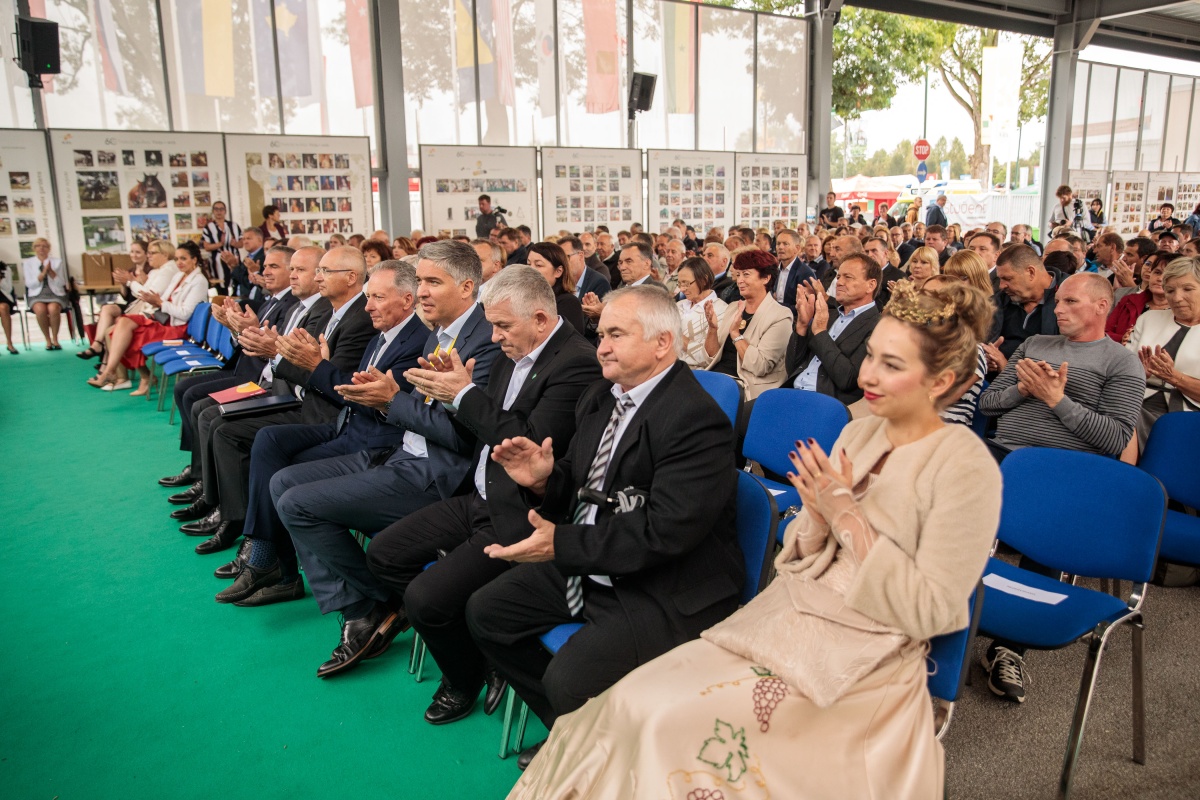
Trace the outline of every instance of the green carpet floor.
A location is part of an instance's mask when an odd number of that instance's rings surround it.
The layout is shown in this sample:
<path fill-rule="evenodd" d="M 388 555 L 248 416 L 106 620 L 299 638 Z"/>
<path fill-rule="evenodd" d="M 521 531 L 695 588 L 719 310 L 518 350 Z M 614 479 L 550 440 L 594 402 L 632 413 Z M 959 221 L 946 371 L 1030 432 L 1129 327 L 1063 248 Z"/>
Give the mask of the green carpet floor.
<path fill-rule="evenodd" d="M 0 353 L 0 547 L 3 656 L 0 677 L 0 796 L 9 800 L 95 800 L 99 798 L 399 798 L 502 798 L 518 777 L 515 757 L 497 758 L 501 716 L 485 717 L 478 706 L 470 718 L 450 726 L 432 727 L 421 718 L 436 686 L 437 666 L 427 659 L 426 679 L 418 685 L 407 670 L 411 634 L 401 634 L 387 654 L 340 678 L 321 682 L 314 671 L 338 642 L 337 617 L 321 617 L 312 598 L 253 610 L 216 604 L 212 596 L 228 584 L 211 575 L 233 552 L 201 557 L 191 551 L 199 539 L 182 535 L 168 517 L 167 493 L 154 482 L 187 463 L 178 450 L 178 429 L 145 400 L 103 393 L 83 383 L 93 369 L 72 356 L 69 341 L 62 352 Z M 543 728 L 532 722 L 527 743 L 545 736 Z"/>

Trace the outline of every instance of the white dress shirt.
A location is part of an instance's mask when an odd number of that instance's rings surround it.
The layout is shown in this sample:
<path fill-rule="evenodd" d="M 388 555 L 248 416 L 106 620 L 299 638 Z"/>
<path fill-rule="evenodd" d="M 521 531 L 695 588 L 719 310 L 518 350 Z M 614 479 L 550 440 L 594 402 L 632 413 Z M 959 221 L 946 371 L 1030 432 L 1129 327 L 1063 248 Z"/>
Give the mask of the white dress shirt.
<path fill-rule="evenodd" d="M 314 293 L 308 297 L 300 301 L 294 306 L 281 334 L 285 336 L 289 334 L 296 328 L 303 317 L 322 296 L 318 293 Z M 261 386 L 268 386 L 272 383 L 274 372 L 283 356 L 277 354 L 265 365 L 259 380 Z"/>
<path fill-rule="evenodd" d="M 439 343 L 437 352 L 445 354 L 454 348 L 462 328 L 480 303 L 476 302 L 470 306 L 466 312 L 445 328 L 440 328 L 435 332 Z M 425 437 L 407 430 L 402 441 L 402 449 L 411 455 L 423 458 L 429 456 Z"/>
<path fill-rule="evenodd" d="M 830 337 L 836 341 L 840 335 L 852 321 L 867 310 L 875 307 L 875 303 L 871 302 L 847 312 L 842 311 L 829 328 Z M 808 366 L 794 381 L 794 388 L 816 392 L 818 371 L 822 361 L 814 354 Z"/>

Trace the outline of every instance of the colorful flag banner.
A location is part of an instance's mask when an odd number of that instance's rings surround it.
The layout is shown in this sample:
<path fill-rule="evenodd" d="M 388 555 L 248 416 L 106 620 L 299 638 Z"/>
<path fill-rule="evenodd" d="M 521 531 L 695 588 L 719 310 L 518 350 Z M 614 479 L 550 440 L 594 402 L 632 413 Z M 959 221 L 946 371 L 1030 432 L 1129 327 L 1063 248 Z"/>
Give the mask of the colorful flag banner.
<path fill-rule="evenodd" d="M 346 27 L 349 43 L 356 109 L 374 106 L 374 92 L 372 63 L 373 47 L 366 0 L 345 0 Z"/>
<path fill-rule="evenodd" d="M 101 65 L 106 89 L 122 95 L 129 95 L 129 91 L 125 75 L 125 69 L 120 47 L 117 38 L 111 0 L 95 0 L 96 32 Z"/>
<path fill-rule="evenodd" d="M 556 27 L 554 15 L 555 0 L 535 0 L 535 42 L 537 63 L 538 97 L 539 112 L 543 118 L 553 117 L 556 113 L 555 91 Z"/>
<path fill-rule="evenodd" d="M 659 4 L 663 30 L 664 68 L 666 109 L 667 113 L 693 113 L 695 108 L 695 45 L 696 37 L 694 28 L 695 8 L 689 5 L 666 2 Z"/>
<path fill-rule="evenodd" d="M 616 0 L 583 0 L 583 23 L 587 72 L 585 107 L 588 113 L 599 114 L 620 110 L 619 43 L 617 32 Z"/>
<path fill-rule="evenodd" d="M 195 0 L 175 4 L 176 26 L 180 40 L 188 42 L 187 53 L 188 63 L 182 68 L 185 93 L 215 97 L 234 97 L 232 0 Z"/>

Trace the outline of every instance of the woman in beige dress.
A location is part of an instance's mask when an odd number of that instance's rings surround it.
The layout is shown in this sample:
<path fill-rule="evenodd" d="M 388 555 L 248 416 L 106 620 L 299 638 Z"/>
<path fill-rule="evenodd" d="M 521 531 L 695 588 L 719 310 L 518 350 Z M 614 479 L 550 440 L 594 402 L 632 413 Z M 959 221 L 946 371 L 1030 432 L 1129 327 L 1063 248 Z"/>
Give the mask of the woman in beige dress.
<path fill-rule="evenodd" d="M 1000 472 L 981 441 L 964 426 L 943 424 L 938 409 L 957 398 L 973 375 L 978 347 L 992 316 L 985 294 L 960 281 L 924 293 L 903 281 L 873 333 L 859 379 L 873 414 L 846 426 L 828 458 L 815 443 L 796 443 L 791 479 L 805 506 L 788 528 L 776 565 L 779 575 L 759 597 L 701 637 L 641 667 L 577 711 L 561 718 L 509 798 L 523 799 L 618 798 L 625 800 L 733 800 L 737 798 L 938 798 L 943 788 L 944 755 L 934 733 L 932 706 L 926 686 L 928 639 L 967 626 L 967 600 L 982 571 L 999 522 Z"/>

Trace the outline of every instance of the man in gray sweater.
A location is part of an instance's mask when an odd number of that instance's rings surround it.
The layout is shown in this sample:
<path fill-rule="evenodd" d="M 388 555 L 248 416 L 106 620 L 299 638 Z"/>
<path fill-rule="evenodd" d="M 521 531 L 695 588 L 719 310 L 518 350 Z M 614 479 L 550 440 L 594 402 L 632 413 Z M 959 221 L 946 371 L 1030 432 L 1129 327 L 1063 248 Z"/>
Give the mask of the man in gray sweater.
<path fill-rule="evenodd" d="M 1055 310 L 1060 335 L 1033 335 L 1020 344 L 1001 373 L 981 396 L 978 405 L 986 415 L 999 417 L 996 439 L 988 443 L 999 458 L 1015 448 L 1034 446 L 1077 450 L 1117 457 L 1132 440 L 1145 389 L 1145 372 L 1136 355 L 1105 335 L 1105 322 L 1112 305 L 1113 291 L 1108 281 L 1096 273 L 1078 273 L 1067 278 L 1057 290 Z M 989 674 L 988 688 L 1000 697 L 1019 703 L 1024 701 L 1027 676 L 1021 648 L 998 640 L 989 647 L 982 661 Z M 1023 557 L 1021 567 L 1041 572 L 1047 569 Z"/>

